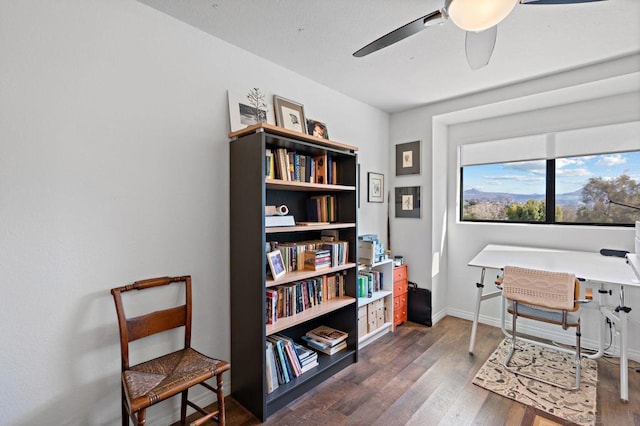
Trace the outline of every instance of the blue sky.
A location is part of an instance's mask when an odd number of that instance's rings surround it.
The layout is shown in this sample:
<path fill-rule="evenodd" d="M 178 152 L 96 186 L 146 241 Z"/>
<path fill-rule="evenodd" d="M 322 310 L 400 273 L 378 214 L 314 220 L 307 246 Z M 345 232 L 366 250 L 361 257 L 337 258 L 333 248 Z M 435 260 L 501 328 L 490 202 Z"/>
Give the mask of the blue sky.
<path fill-rule="evenodd" d="M 469 166 L 464 167 L 464 190 L 475 189 L 487 192 L 502 192 L 518 194 L 543 194 L 545 190 L 545 160 L 536 161 Z M 556 159 L 556 190 L 557 194 L 572 192 L 582 188 L 591 177 L 599 177 L 612 179 L 626 173 L 637 181 L 640 180 L 640 151 L 617 153 Z"/>

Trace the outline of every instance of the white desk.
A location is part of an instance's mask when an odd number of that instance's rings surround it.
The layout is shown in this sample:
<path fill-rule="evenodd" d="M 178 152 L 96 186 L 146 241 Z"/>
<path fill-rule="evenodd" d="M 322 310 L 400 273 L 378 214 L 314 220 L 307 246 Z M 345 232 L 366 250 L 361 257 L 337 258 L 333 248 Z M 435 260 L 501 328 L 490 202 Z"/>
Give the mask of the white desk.
<path fill-rule="evenodd" d="M 598 253 L 541 248 L 489 244 L 470 261 L 467 265 L 481 268 L 481 278 L 477 285 L 477 298 L 470 342 L 469 352 L 473 354 L 481 301 L 501 295 L 500 291 L 483 294 L 485 273 L 487 269 L 500 269 L 508 265 L 559 272 L 567 272 L 575 274 L 579 279 L 600 285 L 598 301 L 600 313 L 619 327 L 620 335 L 620 396 L 622 401 L 628 402 L 628 314 L 631 308 L 624 305 L 624 286 L 640 287 L 640 263 L 633 254 L 629 255 L 629 259 L 603 256 Z M 602 295 L 610 292 L 604 288 L 605 284 L 612 284 L 620 286 L 620 298 L 619 305 L 613 309 L 602 304 Z M 599 351 L 588 358 L 600 358 L 604 353 L 604 342 L 606 331 L 606 323 L 603 318 L 599 332 Z"/>

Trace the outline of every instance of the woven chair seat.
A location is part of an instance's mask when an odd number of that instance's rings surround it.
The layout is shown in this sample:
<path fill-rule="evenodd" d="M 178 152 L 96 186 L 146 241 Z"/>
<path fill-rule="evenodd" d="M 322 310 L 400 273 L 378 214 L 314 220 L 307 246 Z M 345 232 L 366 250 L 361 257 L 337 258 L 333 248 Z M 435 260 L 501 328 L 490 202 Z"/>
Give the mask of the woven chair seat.
<path fill-rule="evenodd" d="M 225 361 L 214 359 L 206 356 L 191 348 L 187 348 L 145 362 L 131 367 L 123 373 L 123 380 L 126 385 L 127 398 L 133 411 L 148 407 L 160 401 L 175 395 L 200 382 L 230 369 L 230 364 Z"/>

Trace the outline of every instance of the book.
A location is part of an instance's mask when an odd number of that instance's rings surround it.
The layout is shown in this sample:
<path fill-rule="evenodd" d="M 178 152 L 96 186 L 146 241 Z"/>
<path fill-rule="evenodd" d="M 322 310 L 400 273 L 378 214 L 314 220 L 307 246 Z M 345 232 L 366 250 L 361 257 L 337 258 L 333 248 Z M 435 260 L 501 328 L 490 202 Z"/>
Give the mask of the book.
<path fill-rule="evenodd" d="M 330 346 L 329 344 L 313 339 L 305 335 L 305 336 L 300 337 L 306 342 L 307 346 L 314 350 L 323 351 L 329 348 Z"/>
<path fill-rule="evenodd" d="M 348 342 L 344 341 L 343 342 L 338 344 L 334 346 L 332 346 L 326 349 L 320 349 L 321 352 L 327 355 L 332 355 L 346 348 L 347 347 L 347 343 Z"/>
<path fill-rule="evenodd" d="M 266 324 L 275 324 L 278 318 L 277 315 L 277 305 L 278 293 L 276 289 L 266 289 Z"/>
<path fill-rule="evenodd" d="M 283 216 L 277 215 L 273 216 L 265 216 L 265 227 L 270 227 L 291 226 L 295 226 L 295 218 L 291 215 L 285 215 Z"/>
<path fill-rule="evenodd" d="M 330 346 L 334 346 L 346 340 L 348 336 L 348 333 L 323 325 L 315 328 L 307 332 L 306 336 L 314 340 L 322 342 L 327 344 Z"/>
<path fill-rule="evenodd" d="M 279 385 L 278 376 L 274 353 L 273 348 L 273 343 L 269 341 L 266 341 L 266 371 L 267 389 L 267 393 L 270 393 L 277 389 Z"/>

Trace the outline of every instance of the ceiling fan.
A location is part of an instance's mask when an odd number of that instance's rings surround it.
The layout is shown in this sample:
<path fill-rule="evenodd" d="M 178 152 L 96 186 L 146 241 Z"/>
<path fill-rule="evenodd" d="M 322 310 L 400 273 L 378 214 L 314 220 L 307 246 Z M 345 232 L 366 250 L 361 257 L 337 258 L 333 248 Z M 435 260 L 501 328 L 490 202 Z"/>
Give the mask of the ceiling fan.
<path fill-rule="evenodd" d="M 518 2 L 522 4 L 531 5 L 567 4 L 597 2 L 605 0 L 446 0 L 443 7 L 390 32 L 353 53 L 353 57 L 362 57 L 386 47 L 417 33 L 430 26 L 442 23 L 449 18 L 456 26 L 466 31 L 465 48 L 467 60 L 471 69 L 477 69 L 487 65 L 491 57 L 495 45 L 497 34 L 497 24 L 507 17 Z"/>

